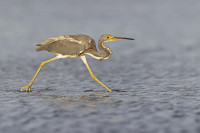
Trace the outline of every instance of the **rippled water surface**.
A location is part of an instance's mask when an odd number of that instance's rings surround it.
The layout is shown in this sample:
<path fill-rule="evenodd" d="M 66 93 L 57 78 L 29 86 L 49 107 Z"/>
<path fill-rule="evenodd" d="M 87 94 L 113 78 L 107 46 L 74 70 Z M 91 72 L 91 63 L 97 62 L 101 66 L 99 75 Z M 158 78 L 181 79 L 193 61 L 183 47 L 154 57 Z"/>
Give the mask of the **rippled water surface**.
<path fill-rule="evenodd" d="M 152 1 L 108 1 L 104 0 L 98 1 L 69 1 L 61 0 L 55 1 L 51 0 L 38 1 L 40 0 L 31 1 L 21 0 L 15 1 L 9 0 L 3 1 L 0 1 L 0 14 L 1 18 L 0 25 L 0 85 L 0 133 L 37 133 L 41 132 L 56 133 L 131 133 L 200 133 L 200 127 L 200 21 L 200 2 L 196 0 Z M 70 58 L 57 60 L 46 65 L 36 79 L 32 87 L 32 92 L 28 93 L 18 92 L 18 87 L 26 85 L 30 81 L 41 62 L 55 56 L 47 52 L 36 52 L 34 44 L 42 41 L 47 38 L 56 36 L 74 34 L 79 34 L 82 33 L 89 35 L 97 41 L 99 36 L 104 33 L 107 33 L 118 36 L 131 37 L 137 39 L 133 41 L 122 41 L 106 43 L 112 50 L 113 54 L 109 60 L 101 61 L 96 60 L 88 56 L 88 62 L 92 70 L 97 77 L 113 91 L 108 92 L 90 77 L 89 73 L 80 58 Z"/>

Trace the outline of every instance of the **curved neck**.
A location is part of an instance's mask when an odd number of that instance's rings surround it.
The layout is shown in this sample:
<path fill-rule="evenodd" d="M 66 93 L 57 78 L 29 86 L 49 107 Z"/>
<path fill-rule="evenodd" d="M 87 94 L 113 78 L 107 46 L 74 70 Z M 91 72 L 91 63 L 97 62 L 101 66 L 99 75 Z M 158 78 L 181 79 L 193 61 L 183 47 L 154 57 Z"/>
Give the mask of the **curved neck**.
<path fill-rule="evenodd" d="M 99 49 L 101 52 L 96 53 L 96 56 L 98 56 L 100 60 L 105 60 L 109 58 L 110 58 L 110 57 L 112 54 L 112 52 L 109 47 L 104 46 L 104 41 L 100 39 L 99 40 L 98 45 Z"/>
<path fill-rule="evenodd" d="M 101 54 L 102 60 L 104 60 L 110 58 L 110 57 L 112 54 L 112 52 L 108 46 L 107 48 L 104 44 L 104 41 L 103 41 L 100 39 L 98 43 L 98 47 L 99 49 L 102 53 L 101 52 L 102 56 Z"/>
<path fill-rule="evenodd" d="M 110 57 L 112 54 L 112 52 L 109 47 L 104 46 L 104 41 L 100 39 L 99 38 L 98 47 L 101 52 L 97 51 L 98 50 L 87 52 L 89 53 L 85 53 L 99 60 L 105 60 L 109 58 L 110 58 Z"/>

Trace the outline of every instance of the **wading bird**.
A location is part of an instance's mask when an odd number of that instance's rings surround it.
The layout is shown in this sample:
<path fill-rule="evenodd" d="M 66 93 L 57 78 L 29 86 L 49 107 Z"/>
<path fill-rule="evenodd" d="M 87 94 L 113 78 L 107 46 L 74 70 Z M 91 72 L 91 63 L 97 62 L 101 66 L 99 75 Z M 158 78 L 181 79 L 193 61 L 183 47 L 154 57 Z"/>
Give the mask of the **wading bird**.
<path fill-rule="evenodd" d="M 57 56 L 41 63 L 37 71 L 34 76 L 30 82 L 27 86 L 20 87 L 19 91 L 25 91 L 24 88 L 26 88 L 26 92 L 31 92 L 30 88 L 39 72 L 40 72 L 41 68 L 46 64 L 57 59 L 71 57 L 80 57 L 86 66 L 92 78 L 95 80 L 104 87 L 107 91 L 111 92 L 111 90 L 96 78 L 94 74 L 92 72 L 87 62 L 85 55 L 89 55 L 96 59 L 101 60 L 109 59 L 112 54 L 112 52 L 109 47 L 104 46 L 104 42 L 114 41 L 121 40 L 135 40 L 131 38 L 118 37 L 114 37 L 111 35 L 107 34 L 103 34 L 99 39 L 98 43 L 98 47 L 101 52 L 97 51 L 96 44 L 95 46 L 95 41 L 90 37 L 86 35 L 76 35 L 62 36 L 50 38 L 40 43 L 34 45 L 39 47 L 36 48 L 37 51 L 43 51 L 43 50 L 56 54 Z"/>

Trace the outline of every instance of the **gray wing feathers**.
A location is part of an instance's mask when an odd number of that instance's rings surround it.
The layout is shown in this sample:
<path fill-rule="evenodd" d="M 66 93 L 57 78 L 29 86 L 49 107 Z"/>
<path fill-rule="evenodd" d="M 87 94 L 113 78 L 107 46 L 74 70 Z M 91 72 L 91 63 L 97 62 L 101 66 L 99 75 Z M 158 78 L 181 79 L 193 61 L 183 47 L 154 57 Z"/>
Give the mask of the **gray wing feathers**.
<path fill-rule="evenodd" d="M 90 37 L 86 35 L 71 35 L 67 36 L 62 36 L 50 38 L 38 44 L 36 44 L 34 45 L 39 47 L 35 50 L 40 51 L 45 50 L 56 54 L 71 55 L 75 55 L 77 56 L 84 52 L 86 50 L 91 49 L 95 49 L 96 51 L 95 41 Z"/>
<path fill-rule="evenodd" d="M 39 47 L 35 50 L 40 51 L 45 50 L 49 52 L 56 53 L 54 54 L 70 55 L 77 55 L 77 56 L 82 53 L 85 49 L 84 45 L 79 44 L 79 43 L 64 39 L 65 40 L 60 40 L 52 42 L 48 41 L 48 43 L 44 45 L 39 45 Z M 38 46 L 37 44 L 36 46 Z"/>
<path fill-rule="evenodd" d="M 56 41 L 58 41 L 58 39 L 56 38 L 50 38 L 48 39 L 43 41 L 43 42 L 36 44 L 33 45 L 37 46 L 42 46 L 50 44 Z"/>

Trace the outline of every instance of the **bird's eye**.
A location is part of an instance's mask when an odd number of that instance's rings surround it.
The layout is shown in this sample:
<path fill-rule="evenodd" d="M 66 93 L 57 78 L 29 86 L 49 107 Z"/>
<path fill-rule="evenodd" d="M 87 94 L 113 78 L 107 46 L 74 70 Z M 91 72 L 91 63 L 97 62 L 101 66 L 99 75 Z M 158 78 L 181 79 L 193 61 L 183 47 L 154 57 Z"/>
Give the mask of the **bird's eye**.
<path fill-rule="evenodd" d="M 109 37 L 108 35 L 107 39 L 111 38 Z"/>

